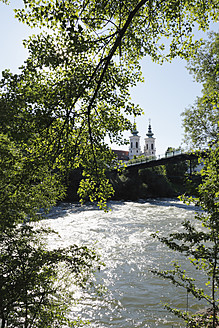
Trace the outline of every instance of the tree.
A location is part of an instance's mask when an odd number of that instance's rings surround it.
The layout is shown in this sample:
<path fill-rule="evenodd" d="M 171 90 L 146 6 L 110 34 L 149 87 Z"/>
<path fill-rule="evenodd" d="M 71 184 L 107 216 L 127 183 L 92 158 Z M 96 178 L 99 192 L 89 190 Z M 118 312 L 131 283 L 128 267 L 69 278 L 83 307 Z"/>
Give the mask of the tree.
<path fill-rule="evenodd" d="M 0 169 L 1 173 L 0 186 L 0 312 L 0 327 L 44 328 L 66 325 L 71 328 L 76 324 L 76 320 L 70 318 L 69 313 L 74 300 L 74 295 L 71 291 L 70 285 L 76 284 L 85 287 L 87 279 L 91 278 L 93 270 L 100 265 L 98 256 L 86 247 L 80 247 L 76 245 L 63 249 L 48 250 L 44 240 L 51 231 L 43 229 L 37 229 L 30 225 L 30 222 L 42 219 L 46 211 L 54 205 L 64 192 L 59 175 L 51 170 L 49 163 L 43 162 L 39 157 L 37 165 L 32 165 L 33 158 L 19 146 L 19 139 L 17 144 L 1 132 L 0 137 Z M 68 293 L 64 287 L 69 288 Z"/>
<path fill-rule="evenodd" d="M 1 320 L 0 327 L 16 328 L 34 328 L 61 327 L 65 324 L 69 327 L 74 327 L 78 320 L 71 319 L 70 310 L 74 303 L 74 295 L 73 284 L 85 287 L 88 280 L 96 265 L 100 265 L 99 259 L 93 250 L 75 245 L 62 249 L 48 250 L 45 246 L 43 240 L 52 232 L 44 229 L 34 228 L 29 225 L 22 225 L 12 229 L 6 229 L 0 236 L 1 251 L 0 256 L 0 316 Z"/>
<path fill-rule="evenodd" d="M 0 211 L 1 217 L 1 234 L 7 227 L 11 235 L 18 223 L 39 219 L 39 210 L 47 209 L 63 196 L 62 176 L 70 169 L 82 167 L 84 178 L 79 189 L 80 195 L 84 198 L 89 197 L 93 201 L 98 201 L 100 207 L 104 207 L 106 200 L 114 192 L 106 176 L 106 171 L 114 165 L 114 155 L 104 140 L 108 136 L 111 142 L 122 143 L 122 132 L 132 127 L 126 115 L 140 115 L 141 109 L 130 101 L 129 88 L 142 80 L 139 60 L 146 55 L 150 55 L 153 60 L 160 62 L 166 59 L 170 60 L 176 56 L 187 57 L 198 43 L 192 41 L 192 30 L 195 22 L 203 29 L 208 28 L 208 19 L 218 20 L 218 5 L 215 0 L 193 1 L 186 2 L 178 0 L 158 1 L 149 0 L 69 1 L 25 0 L 23 9 L 15 11 L 17 18 L 28 25 L 42 27 L 42 32 L 24 42 L 29 51 L 29 56 L 18 74 L 13 74 L 8 71 L 4 71 L 0 86 L 0 124 L 3 143 L 1 149 L 3 155 L 0 162 L 3 173 L 0 177 L 1 195 Z M 47 282 L 49 287 L 54 275 L 53 269 L 58 262 L 53 258 L 49 275 L 38 280 L 36 272 L 41 273 L 39 264 L 33 274 L 33 285 L 28 291 L 27 295 L 36 284 Z M 44 307 L 40 307 L 39 318 L 36 327 L 45 327 L 47 323 L 41 321 L 44 317 Z M 27 299 L 22 299 L 16 310 L 20 310 L 19 325 L 23 319 L 22 308 Z M 13 251 L 10 258 L 11 264 L 17 259 L 17 253 Z M 24 309 L 29 311 L 28 320 L 31 316 L 33 302 Z M 169 37 L 169 46 L 165 47 L 162 40 Z M 35 254 L 35 250 L 28 255 L 31 264 Z M 4 269 L 8 259 L 3 257 L 1 263 Z M 21 283 L 16 290 L 18 294 L 25 284 Z M 19 233 L 15 246 L 23 240 Z M 8 274 L 5 274 L 10 286 L 12 282 Z M 48 256 L 42 258 L 46 267 Z M 7 306 L 7 316 L 13 311 Z M 10 295 L 6 294 L 4 299 L 10 300 Z M 22 258 L 20 263 L 24 265 L 26 259 Z M 21 278 L 19 269 L 16 279 Z M 5 277 L 4 271 L 1 276 L 2 282 Z M 9 236 L 4 240 L 10 244 Z M 25 246 L 25 255 L 29 249 Z M 0 249 L 4 251 L 4 243 Z"/>
<path fill-rule="evenodd" d="M 187 322 L 187 327 L 211 327 L 216 328 L 219 320 L 218 313 L 219 293 L 219 204 L 218 200 L 219 194 L 219 142 L 214 146 L 205 161 L 205 166 L 202 172 L 203 183 L 198 186 L 198 198 L 183 198 L 188 203 L 194 203 L 202 209 L 202 211 L 197 212 L 194 218 L 183 222 L 184 231 L 180 232 L 172 233 L 168 236 L 161 236 L 158 234 L 153 235 L 172 250 L 182 253 L 189 258 L 190 263 L 204 276 L 207 288 L 200 285 L 199 281 L 196 281 L 193 277 L 189 277 L 186 271 L 181 269 L 178 263 L 173 263 L 174 269 L 165 271 L 153 270 L 155 274 L 171 281 L 174 285 L 184 288 L 198 300 L 203 300 L 210 305 L 211 310 L 209 314 L 205 313 L 201 315 L 195 314 L 191 314 L 187 311 L 182 311 L 179 309 L 173 309 L 170 305 L 166 305 L 167 309 L 183 319 Z M 201 223 L 202 229 L 197 223 Z"/>
<path fill-rule="evenodd" d="M 201 48 L 196 50 L 195 54 L 189 61 L 189 66 L 188 68 L 190 72 L 195 78 L 197 82 L 201 82 L 203 86 L 201 97 L 197 97 L 195 104 L 183 112 L 183 124 L 185 131 L 185 139 L 187 143 L 196 148 L 201 148 L 206 147 L 213 139 L 216 143 L 218 139 L 219 126 L 218 124 L 219 120 L 218 95 L 219 90 L 218 86 L 219 66 L 219 33 L 211 33 L 208 41 L 205 41 Z"/>
<path fill-rule="evenodd" d="M 73 285 L 86 286 L 86 281 L 92 277 L 92 272 L 100 266 L 99 258 L 92 249 L 86 247 L 74 245 L 61 249 L 48 250 L 47 246 L 44 241 L 51 231 L 44 229 L 36 229 L 31 222 L 40 220 L 64 193 L 64 189 L 61 182 L 59 174 L 51 170 L 51 164 L 43 162 L 41 158 L 32 158 L 30 153 L 19 147 L 19 142 L 12 142 L 9 137 L 0 133 L 0 168 L 1 172 L 0 185 L 0 305 L 0 327 L 40 328 L 55 327 L 65 325 L 72 327 L 76 325 L 76 320 L 70 317 L 70 310 L 74 300 L 74 295 L 71 291 Z"/>
<path fill-rule="evenodd" d="M 65 191 L 61 183 L 59 175 L 50 170 L 50 165 L 39 158 L 38 163 L 33 166 L 31 158 L 19 148 L 18 143 L 11 141 L 9 137 L 1 132 L 0 137 L 0 169 L 1 173 L 0 184 L 0 214 L 1 218 L 0 223 L 0 232 L 3 232 L 7 228 L 11 227 L 12 229 L 16 224 L 26 222 L 39 220 L 42 216 L 42 208 L 45 212 L 58 202 L 56 201 L 63 197 Z"/>
<path fill-rule="evenodd" d="M 206 311 L 201 314 L 194 314 L 174 308 L 168 304 L 165 305 L 167 309 L 186 321 L 188 327 L 209 327 L 214 328 L 218 326 L 219 317 L 218 312 L 219 262 L 218 264 L 219 254 L 219 229 L 218 225 L 219 213 L 218 199 L 219 193 L 219 135 L 218 130 L 219 126 L 218 95 L 218 34 L 213 32 L 210 36 L 210 41 L 205 41 L 201 49 L 197 49 L 194 56 L 189 59 L 189 68 L 191 73 L 193 73 L 197 81 L 203 83 L 202 97 L 198 97 L 195 105 L 184 111 L 183 115 L 184 119 L 183 123 L 185 130 L 185 137 L 187 142 L 191 147 L 200 148 L 207 147 L 209 148 L 204 157 L 205 165 L 201 173 L 202 182 L 197 189 L 197 196 L 189 198 L 181 197 L 187 203 L 195 203 L 202 211 L 197 212 L 194 218 L 182 223 L 184 229 L 182 232 L 172 233 L 169 236 L 153 235 L 172 250 L 177 251 L 185 255 L 193 266 L 204 276 L 206 284 L 201 286 L 198 280 L 188 275 L 186 271 L 182 269 L 178 263 L 173 263 L 173 269 L 164 271 L 152 270 L 155 274 L 169 280 L 178 287 L 184 288 L 198 300 L 204 300 L 210 307 L 209 311 Z"/>
<path fill-rule="evenodd" d="M 139 115 L 142 110 L 130 101 L 129 88 L 142 80 L 139 61 L 144 56 L 149 55 L 155 61 L 170 60 L 176 56 L 187 57 L 199 43 L 192 40 L 192 31 L 195 23 L 203 29 L 208 28 L 208 19 L 218 20 L 218 4 L 213 0 L 184 2 L 179 0 L 157 1 L 148 0 L 100 1 L 42 1 L 29 0 L 24 2 L 24 9 L 15 11 L 17 18 L 28 25 L 42 27 L 42 33 L 31 37 L 25 44 L 30 54 L 19 76 L 5 72 L 2 84 L 1 108 L 5 111 L 1 115 L 7 117 L 14 129 L 9 133 L 28 136 L 27 146 L 38 158 L 37 151 L 42 150 L 45 162 L 49 158 L 65 168 L 81 166 L 85 173 L 79 191 L 82 197 L 90 196 L 92 200 L 99 200 L 99 206 L 103 205 L 106 198 L 111 196 L 113 191 L 105 175 L 106 170 L 113 165 L 113 154 L 104 140 L 108 136 L 111 142 L 122 143 L 122 131 L 131 128 L 131 124 L 124 114 Z M 163 43 L 165 38 L 169 38 L 168 46 Z M 29 139 L 29 133 L 34 137 Z"/>

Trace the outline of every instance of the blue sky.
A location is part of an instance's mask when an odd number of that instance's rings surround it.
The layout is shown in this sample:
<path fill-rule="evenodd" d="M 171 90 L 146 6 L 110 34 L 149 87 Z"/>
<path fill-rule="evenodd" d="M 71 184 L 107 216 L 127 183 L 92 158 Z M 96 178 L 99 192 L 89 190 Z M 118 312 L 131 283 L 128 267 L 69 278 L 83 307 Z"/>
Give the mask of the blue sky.
<path fill-rule="evenodd" d="M 141 138 L 141 146 L 143 150 L 144 141 L 148 128 L 149 117 L 151 120 L 152 128 L 156 142 L 157 154 L 163 154 L 169 146 L 174 147 L 178 147 L 182 144 L 183 134 L 181 113 L 188 107 L 193 104 L 197 96 L 201 95 L 201 85 L 196 83 L 185 67 L 187 63 L 180 59 L 176 59 L 171 63 L 166 63 L 161 66 L 152 62 L 149 58 L 144 58 L 142 62 L 143 75 L 145 80 L 144 84 L 140 84 L 131 91 L 133 101 L 141 106 L 144 110 L 144 115 L 136 118 L 137 127 Z M 0 40 L 1 44 L 0 61 L 0 71 L 8 68 L 15 72 L 19 66 L 21 66 L 27 55 L 27 53 L 22 44 L 22 40 L 34 32 L 14 19 L 12 6 L 7 6 L 0 2 Z M 128 150 L 128 146 L 119 147 L 114 144 L 112 148 Z M 19 6 L 20 0 L 13 0 L 12 3 Z M 207 37 L 205 33 L 200 33 L 200 37 Z M 128 138 L 131 133 L 127 132 L 124 137 Z M 216 25 L 213 25 L 214 30 L 218 30 Z"/>

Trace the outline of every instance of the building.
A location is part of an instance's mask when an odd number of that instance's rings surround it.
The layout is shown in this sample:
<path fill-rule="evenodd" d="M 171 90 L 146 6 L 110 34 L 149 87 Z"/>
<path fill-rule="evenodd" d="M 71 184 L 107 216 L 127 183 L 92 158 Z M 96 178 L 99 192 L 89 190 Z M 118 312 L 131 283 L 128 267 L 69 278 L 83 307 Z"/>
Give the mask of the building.
<path fill-rule="evenodd" d="M 156 155 L 155 138 L 152 136 L 154 135 L 152 131 L 151 124 L 151 123 L 149 120 L 148 133 L 145 135 L 147 136 L 144 140 L 145 142 L 144 149 L 143 153 L 141 150 L 140 143 L 140 137 L 137 130 L 136 123 L 134 123 L 134 127 L 132 133 L 132 135 L 128 138 L 130 139 L 129 154 L 129 159 L 133 159 L 135 157 L 139 157 L 137 156 L 143 155 L 147 157 L 155 157 Z"/>
<path fill-rule="evenodd" d="M 120 150 L 113 150 L 113 151 L 117 156 L 117 158 L 118 160 L 127 161 L 129 160 L 129 153 L 128 151 Z"/>
<path fill-rule="evenodd" d="M 130 139 L 129 154 L 129 159 L 133 159 L 135 157 L 133 156 L 137 156 L 141 155 L 140 138 L 140 136 L 138 136 L 138 132 L 137 130 L 136 123 L 134 123 L 134 128 L 132 132 L 131 131 L 132 135 L 128 138 Z"/>
<path fill-rule="evenodd" d="M 146 135 L 147 137 L 143 140 L 145 140 L 144 151 L 144 155 L 148 157 L 149 157 L 153 156 L 152 157 L 156 156 L 155 139 L 153 136 L 154 134 L 152 133 L 151 124 L 149 121 L 148 133 Z"/>
<path fill-rule="evenodd" d="M 117 155 L 117 159 L 125 162 L 141 155 L 143 155 L 147 157 L 156 157 L 156 152 L 155 141 L 156 139 L 152 136 L 155 134 L 153 134 L 150 121 L 149 120 L 148 132 L 146 135 L 144 147 L 144 151 L 142 153 L 140 143 L 140 137 L 138 134 L 136 123 L 134 122 L 133 130 L 131 132 L 132 135 L 129 137 L 130 141 L 129 147 L 129 151 L 121 150 L 113 150 L 113 152 Z"/>

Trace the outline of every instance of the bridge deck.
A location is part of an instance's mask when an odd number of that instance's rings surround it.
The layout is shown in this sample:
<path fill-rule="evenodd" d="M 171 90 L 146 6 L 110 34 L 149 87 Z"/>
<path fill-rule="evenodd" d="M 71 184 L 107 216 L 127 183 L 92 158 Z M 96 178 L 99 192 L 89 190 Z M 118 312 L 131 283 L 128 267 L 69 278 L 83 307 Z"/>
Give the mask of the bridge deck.
<path fill-rule="evenodd" d="M 136 159 L 136 162 L 131 162 L 124 164 L 126 165 L 126 169 L 130 170 L 131 169 L 137 169 L 142 168 L 153 167 L 170 163 L 176 163 L 188 160 L 191 161 L 198 158 L 200 155 L 200 153 L 178 153 L 174 154 L 173 152 L 173 155 L 166 156 L 154 159 L 146 159 L 148 160 L 142 159 Z"/>

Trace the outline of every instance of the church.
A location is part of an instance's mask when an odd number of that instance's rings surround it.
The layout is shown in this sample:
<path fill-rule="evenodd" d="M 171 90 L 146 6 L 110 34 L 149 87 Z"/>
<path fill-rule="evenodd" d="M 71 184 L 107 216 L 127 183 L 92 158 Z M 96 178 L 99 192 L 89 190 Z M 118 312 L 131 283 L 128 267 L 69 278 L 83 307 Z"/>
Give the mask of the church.
<path fill-rule="evenodd" d="M 129 137 L 130 141 L 129 152 L 129 159 L 132 159 L 141 155 L 143 155 L 147 157 L 155 157 L 156 155 L 155 138 L 152 136 L 154 135 L 152 131 L 151 124 L 151 123 L 149 120 L 148 133 L 147 132 L 146 137 L 144 140 L 144 149 L 142 153 L 140 143 L 140 137 L 137 130 L 136 123 L 134 123 L 134 128 L 132 132 L 131 130 L 132 135 Z"/>
<path fill-rule="evenodd" d="M 156 157 L 156 155 L 155 138 L 152 136 L 154 135 L 152 131 L 150 119 L 149 121 L 148 132 L 145 139 L 143 152 L 141 150 L 140 141 L 140 137 L 137 130 L 136 123 L 134 123 L 134 127 L 132 131 L 131 130 L 132 135 L 129 137 L 130 141 L 129 147 L 129 151 L 121 150 L 113 150 L 113 151 L 117 156 L 118 160 L 126 161 L 130 160 L 139 156 L 154 157 Z"/>

